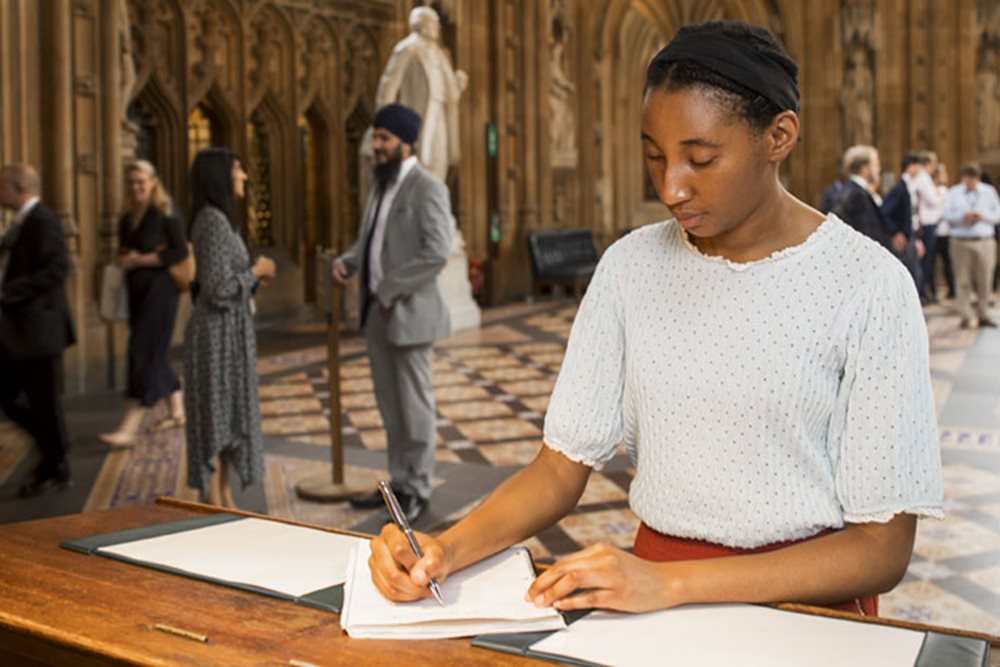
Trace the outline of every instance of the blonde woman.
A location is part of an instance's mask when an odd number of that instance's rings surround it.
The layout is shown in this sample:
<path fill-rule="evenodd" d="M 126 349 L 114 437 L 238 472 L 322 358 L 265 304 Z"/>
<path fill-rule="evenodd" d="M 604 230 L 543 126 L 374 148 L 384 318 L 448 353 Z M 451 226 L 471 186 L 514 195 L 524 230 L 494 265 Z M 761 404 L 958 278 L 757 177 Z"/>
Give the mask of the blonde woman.
<path fill-rule="evenodd" d="M 127 167 L 126 174 L 128 209 L 119 221 L 119 264 L 127 273 L 130 336 L 128 340 L 126 410 L 116 431 L 100 435 L 103 441 L 115 447 L 126 447 L 135 445 L 146 411 L 164 398 L 168 401 L 169 416 L 155 425 L 154 430 L 181 427 L 185 421 L 183 399 L 178 378 L 168 363 L 167 356 L 178 307 L 178 292 L 166 268 L 186 259 L 188 248 L 181 222 L 176 215 L 173 203 L 161 184 L 152 163 L 140 159 Z"/>

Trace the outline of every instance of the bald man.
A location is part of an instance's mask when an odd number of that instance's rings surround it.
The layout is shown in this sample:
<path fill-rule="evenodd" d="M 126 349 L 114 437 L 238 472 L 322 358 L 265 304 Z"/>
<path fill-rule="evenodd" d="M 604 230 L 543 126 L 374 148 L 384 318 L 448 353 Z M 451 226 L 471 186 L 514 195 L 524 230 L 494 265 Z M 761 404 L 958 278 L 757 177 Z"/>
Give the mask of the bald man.
<path fill-rule="evenodd" d="M 59 391 L 61 380 L 63 350 L 75 342 L 65 289 L 69 265 L 62 227 L 58 219 L 39 199 L 39 177 L 32 167 L 22 164 L 9 164 L 0 169 L 0 206 L 15 212 L 15 217 L 0 239 L 0 407 L 7 416 L 31 435 L 40 454 L 40 459 L 31 476 L 19 489 L 21 497 L 29 497 L 66 487 L 71 482 L 66 457 L 69 442 Z"/>

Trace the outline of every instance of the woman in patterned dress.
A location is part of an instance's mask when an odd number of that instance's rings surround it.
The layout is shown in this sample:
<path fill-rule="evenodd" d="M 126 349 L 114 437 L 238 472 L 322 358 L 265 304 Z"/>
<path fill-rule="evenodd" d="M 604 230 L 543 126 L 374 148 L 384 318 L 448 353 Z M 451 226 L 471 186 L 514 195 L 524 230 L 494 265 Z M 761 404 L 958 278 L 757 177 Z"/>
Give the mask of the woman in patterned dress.
<path fill-rule="evenodd" d="M 231 489 L 231 468 L 239 476 L 243 489 L 263 478 L 263 457 L 256 364 L 256 341 L 250 300 L 257 287 L 275 277 L 275 262 L 262 256 L 252 263 L 245 244 L 232 223 L 234 200 L 244 196 L 247 176 L 234 152 L 224 148 L 210 148 L 197 153 L 191 172 L 192 204 L 191 237 L 195 253 L 196 275 L 192 293 L 195 305 L 185 333 L 185 391 L 188 485 L 201 491 L 203 498 L 216 505 L 235 507 Z"/>
<path fill-rule="evenodd" d="M 128 272 L 126 276 L 129 310 L 129 337 L 127 351 L 126 409 L 118 428 L 113 432 L 101 434 L 100 439 L 114 447 L 129 447 L 135 444 L 146 412 L 161 400 L 167 399 L 169 415 L 154 426 L 154 431 L 180 427 L 186 421 L 180 384 L 167 359 L 178 306 L 178 291 L 166 268 L 186 259 L 188 249 L 181 222 L 175 213 L 173 202 L 162 186 L 152 164 L 144 160 L 139 160 L 127 166 L 126 183 L 130 201 L 129 209 L 119 221 L 119 265 Z"/>

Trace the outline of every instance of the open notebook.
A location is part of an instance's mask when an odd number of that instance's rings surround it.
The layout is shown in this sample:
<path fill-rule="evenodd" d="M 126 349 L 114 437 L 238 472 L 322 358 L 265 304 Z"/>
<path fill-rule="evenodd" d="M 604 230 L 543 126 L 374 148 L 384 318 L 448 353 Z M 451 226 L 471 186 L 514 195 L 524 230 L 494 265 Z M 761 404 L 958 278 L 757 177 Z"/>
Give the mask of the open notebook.
<path fill-rule="evenodd" d="M 551 608 L 537 608 L 523 599 L 535 575 L 530 555 L 524 547 L 511 548 L 452 575 L 441 585 L 445 604 L 441 606 L 432 598 L 410 603 L 396 603 L 385 600 L 372 583 L 367 562 L 370 554 L 369 543 L 358 544 L 349 564 L 341 624 L 349 636 L 364 638 L 433 639 L 469 636 L 490 633 L 538 632 L 564 628 L 565 623 L 561 615 Z"/>

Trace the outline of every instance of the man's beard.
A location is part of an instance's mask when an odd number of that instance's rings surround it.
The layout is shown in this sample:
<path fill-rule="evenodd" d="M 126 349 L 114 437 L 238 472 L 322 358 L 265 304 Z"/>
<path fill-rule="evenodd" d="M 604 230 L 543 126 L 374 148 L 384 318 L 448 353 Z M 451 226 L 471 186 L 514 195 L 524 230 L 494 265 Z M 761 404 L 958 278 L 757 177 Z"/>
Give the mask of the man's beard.
<path fill-rule="evenodd" d="M 379 191 L 384 192 L 389 184 L 396 178 L 400 170 L 402 161 L 402 146 L 400 145 L 388 155 L 388 160 L 384 163 L 380 164 L 376 162 L 374 169 L 374 178 Z"/>

